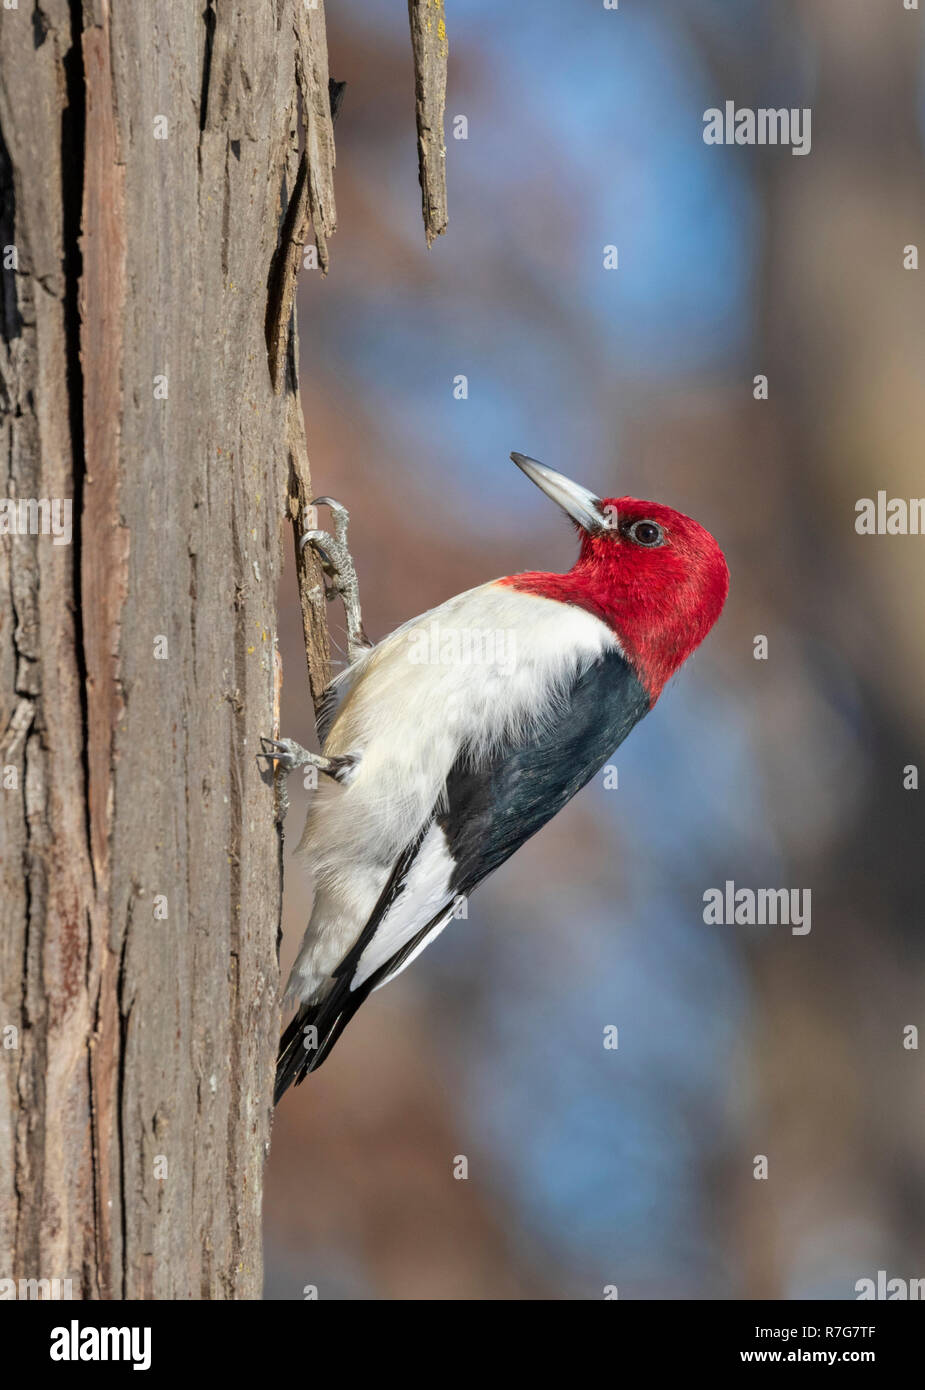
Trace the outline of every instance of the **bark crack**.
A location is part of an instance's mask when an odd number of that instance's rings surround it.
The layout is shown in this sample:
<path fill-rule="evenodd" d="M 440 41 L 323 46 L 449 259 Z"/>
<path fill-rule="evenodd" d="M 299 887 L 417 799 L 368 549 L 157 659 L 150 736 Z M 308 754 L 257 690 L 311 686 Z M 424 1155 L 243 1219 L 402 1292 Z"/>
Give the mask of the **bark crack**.
<path fill-rule="evenodd" d="M 83 28 L 82 0 L 68 0 L 72 42 L 63 63 L 68 106 L 62 111 L 61 148 L 64 263 L 64 317 L 66 368 L 72 448 L 73 502 L 72 586 L 75 597 L 75 659 L 77 668 L 82 727 L 81 738 L 84 785 L 89 789 L 89 719 L 87 685 L 88 669 L 82 603 L 82 516 L 86 476 L 83 366 L 81 360 L 80 284 L 84 266 L 80 240 L 85 173 L 86 83 L 82 43 Z M 84 806 L 86 843 L 95 883 L 96 870 L 92 853 L 89 797 Z"/>
<path fill-rule="evenodd" d="M 212 62 L 216 24 L 215 0 L 206 0 L 206 8 L 201 14 L 205 27 L 205 37 L 203 55 L 202 79 L 199 108 L 199 125 L 200 133 L 205 131 L 207 122 Z"/>

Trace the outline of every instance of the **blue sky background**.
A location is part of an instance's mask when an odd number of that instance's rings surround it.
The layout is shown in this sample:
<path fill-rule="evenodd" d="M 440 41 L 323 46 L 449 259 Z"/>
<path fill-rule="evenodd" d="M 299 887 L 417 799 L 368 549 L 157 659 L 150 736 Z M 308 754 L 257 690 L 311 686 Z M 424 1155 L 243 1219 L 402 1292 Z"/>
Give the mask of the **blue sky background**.
<path fill-rule="evenodd" d="M 568 529 L 507 460 L 511 448 L 534 454 L 605 494 L 651 496 L 689 510 L 721 538 L 733 570 L 730 605 L 719 629 L 618 754 L 619 791 L 595 784 L 472 900 L 469 913 L 371 1006 L 393 1021 L 417 1001 L 433 1011 L 429 1068 L 451 1088 L 462 1151 L 477 1155 L 482 1180 L 502 1209 L 513 1260 L 542 1266 L 564 1296 L 597 1297 L 608 1282 L 628 1296 L 748 1297 L 747 1261 L 723 1187 L 775 1141 L 762 1122 L 762 1086 L 749 1076 L 757 953 L 780 953 L 786 970 L 823 970 L 831 944 L 767 929 L 704 926 L 702 892 L 728 878 L 758 886 L 804 883 L 808 855 L 817 854 L 816 911 L 823 915 L 832 867 L 823 856 L 849 829 L 874 768 L 865 677 L 837 635 L 819 635 L 811 615 L 840 583 L 839 539 L 825 531 L 827 581 L 797 603 L 787 586 L 793 426 L 784 412 L 750 423 L 751 377 L 774 358 L 763 339 L 769 194 L 798 199 L 826 156 L 826 108 L 816 110 L 812 156 L 705 146 L 703 110 L 725 103 L 816 106 L 821 59 L 810 27 L 788 6 L 736 0 L 645 3 L 494 4 L 450 0 L 449 231 L 428 253 L 421 230 L 405 5 L 370 0 L 362 15 L 329 15 L 331 73 L 349 84 L 338 136 L 339 226 L 327 280 L 303 276 L 301 309 L 303 392 L 316 484 L 355 508 L 354 545 L 374 636 L 459 589 L 512 569 L 567 567 L 573 549 Z M 854 1281 L 891 1246 L 883 1227 L 859 1220 L 850 1240 L 815 1245 L 779 1276 L 781 1296 L 849 1296 Z M 328 1267 L 347 1295 L 382 1292 L 355 1255 L 328 1251 Z M 780 665 L 766 675 L 752 660 L 752 634 L 771 629 Z M 287 901 L 298 933 L 308 901 L 291 873 Z M 347 1038 L 328 1067 L 363 1067 Z M 620 1026 L 619 1052 L 601 1048 L 603 1024 Z M 603 247 L 619 246 L 620 270 L 603 270 Z M 469 140 L 452 139 L 453 116 L 468 116 Z M 468 377 L 468 400 L 453 399 L 456 374 Z"/>

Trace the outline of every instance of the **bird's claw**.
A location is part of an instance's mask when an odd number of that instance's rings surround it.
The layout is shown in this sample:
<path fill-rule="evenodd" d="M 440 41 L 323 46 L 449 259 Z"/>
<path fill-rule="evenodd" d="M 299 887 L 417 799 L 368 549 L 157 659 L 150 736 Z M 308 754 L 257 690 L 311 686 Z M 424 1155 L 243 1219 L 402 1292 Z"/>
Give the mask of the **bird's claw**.
<path fill-rule="evenodd" d="M 309 754 L 291 739 L 272 739 L 261 736 L 260 741 L 263 746 L 263 751 L 257 755 L 279 763 L 280 769 L 287 773 L 292 771 L 314 755 Z"/>
<path fill-rule="evenodd" d="M 323 505 L 328 507 L 332 514 L 334 521 L 334 533 L 337 543 L 346 551 L 349 520 L 349 513 L 346 507 L 334 499 L 324 496 L 314 498 L 310 506 L 314 507 Z"/>
<path fill-rule="evenodd" d="M 352 561 L 348 551 L 343 547 L 330 535 L 322 530 L 312 530 L 303 534 L 300 543 L 301 549 L 309 544 L 319 559 L 325 580 L 325 593 L 327 598 L 333 598 L 343 594 L 353 585 L 357 583 Z"/>
<path fill-rule="evenodd" d="M 339 782 L 349 781 L 360 759 L 358 754 L 351 753 L 329 756 L 308 751 L 292 739 L 272 739 L 261 736 L 260 742 L 264 745 L 263 751 L 257 755 L 277 762 L 281 771 L 287 774 L 302 766 L 312 767 Z"/>
<path fill-rule="evenodd" d="M 325 581 L 324 588 L 325 598 L 329 601 L 339 597 L 343 599 L 347 623 L 348 657 L 352 661 L 371 645 L 363 629 L 359 596 L 359 588 L 354 565 L 347 544 L 349 513 L 346 507 L 329 497 L 319 497 L 312 500 L 311 507 L 325 505 L 331 510 L 333 518 L 333 535 L 321 529 L 310 529 L 300 537 L 300 551 L 308 544 L 318 557 Z"/>

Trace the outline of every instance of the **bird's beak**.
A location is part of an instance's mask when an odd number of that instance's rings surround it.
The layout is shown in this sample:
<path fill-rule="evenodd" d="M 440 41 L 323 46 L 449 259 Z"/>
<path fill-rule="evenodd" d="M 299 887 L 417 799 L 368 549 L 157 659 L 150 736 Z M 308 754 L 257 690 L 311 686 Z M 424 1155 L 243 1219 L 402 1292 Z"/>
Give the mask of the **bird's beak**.
<path fill-rule="evenodd" d="M 591 533 L 612 529 L 614 520 L 596 495 L 556 470 L 518 452 L 511 452 L 511 458 L 526 475 L 532 481 L 582 528 Z"/>

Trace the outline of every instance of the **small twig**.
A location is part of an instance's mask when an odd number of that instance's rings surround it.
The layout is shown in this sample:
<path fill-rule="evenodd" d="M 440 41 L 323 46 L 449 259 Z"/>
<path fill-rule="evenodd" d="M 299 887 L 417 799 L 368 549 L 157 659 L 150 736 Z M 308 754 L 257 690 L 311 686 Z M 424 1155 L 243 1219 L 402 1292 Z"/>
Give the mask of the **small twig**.
<path fill-rule="evenodd" d="M 293 298 L 303 247 L 311 225 L 308 209 L 307 183 L 307 160 L 304 151 L 300 160 L 294 189 L 285 216 L 278 246 L 272 261 L 269 281 L 265 332 L 271 378 L 275 391 L 279 394 L 282 384 L 282 372 L 291 325 Z"/>
<path fill-rule="evenodd" d="M 302 109 L 304 148 L 269 274 L 265 332 L 271 380 L 277 394 L 282 390 L 296 286 L 304 245 L 313 231 L 320 272 L 326 274 L 328 267 L 327 243 L 336 226 L 333 184 L 334 154 L 333 124 L 341 107 L 345 85 L 328 78 L 323 8 L 320 4 L 305 13 L 297 10 L 299 42 L 296 57 L 296 74 Z"/>
<path fill-rule="evenodd" d="M 448 45 L 443 0 L 408 0 L 414 64 L 419 167 L 423 217 L 428 247 L 448 226 L 444 121 L 447 79 Z"/>
<path fill-rule="evenodd" d="M 310 545 L 301 546 L 300 541 L 304 531 L 314 528 L 308 512 L 312 496 L 304 431 L 299 431 L 297 422 L 290 434 L 289 463 L 289 512 L 293 530 L 297 577 L 310 688 L 316 714 L 331 678 L 330 641 L 327 626 L 324 578 L 319 559 Z"/>

